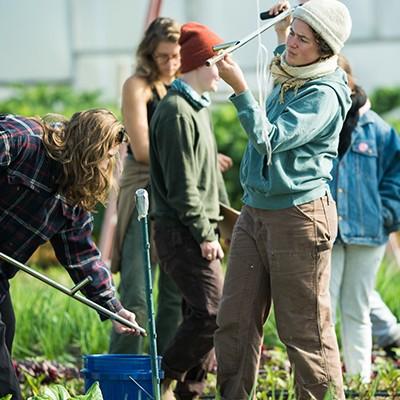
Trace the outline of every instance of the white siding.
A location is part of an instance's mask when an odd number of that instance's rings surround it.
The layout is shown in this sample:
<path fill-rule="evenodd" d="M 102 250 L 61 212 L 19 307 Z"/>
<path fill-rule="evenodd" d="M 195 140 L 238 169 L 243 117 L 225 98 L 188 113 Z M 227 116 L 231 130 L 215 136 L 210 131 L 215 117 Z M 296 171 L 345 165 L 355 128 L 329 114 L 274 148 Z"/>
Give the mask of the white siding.
<path fill-rule="evenodd" d="M 71 78 L 72 70 L 72 56 L 70 42 L 70 21 L 68 9 L 68 0 L 0 0 L 0 13 L 1 17 L 0 30 L 0 52 L 1 56 L 0 69 L 0 82 L 42 81 L 49 80 L 54 81 L 67 80 Z"/>
<path fill-rule="evenodd" d="M 71 82 L 77 89 L 99 89 L 109 101 L 119 99 L 121 83 L 131 72 L 134 52 L 143 31 L 148 2 L 144 0 L 0 0 L 2 19 L 0 26 L 0 49 L 2 56 L 0 67 L 0 83 L 14 82 L 57 81 Z M 349 58 L 360 83 L 368 90 L 384 85 L 400 85 L 400 75 L 397 68 L 400 63 L 400 2 L 396 0 L 344 0 L 353 17 L 353 32 L 344 52 Z M 207 24 L 226 41 L 240 39 L 257 28 L 256 0 L 164 0 L 161 14 L 175 18 L 180 22 L 194 20 Z M 237 51 L 236 56 L 254 90 L 257 40 Z M 271 53 L 275 45 L 274 32 L 268 31 L 263 36 L 263 42 Z M 259 1 L 266 7 L 274 2 Z"/>

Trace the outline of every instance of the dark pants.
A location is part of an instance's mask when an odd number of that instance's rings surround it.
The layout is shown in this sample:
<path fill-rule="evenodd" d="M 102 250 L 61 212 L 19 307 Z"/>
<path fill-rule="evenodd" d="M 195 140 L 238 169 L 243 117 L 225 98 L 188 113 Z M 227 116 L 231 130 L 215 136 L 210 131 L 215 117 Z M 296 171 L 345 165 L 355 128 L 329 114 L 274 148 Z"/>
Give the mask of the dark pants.
<path fill-rule="evenodd" d="M 156 223 L 155 236 L 155 242 L 162 269 L 173 278 L 183 297 L 183 320 L 175 336 L 170 343 L 163 355 L 162 365 L 166 378 L 179 380 L 175 392 L 180 399 L 190 399 L 202 393 L 212 357 L 213 341 L 213 336 L 216 329 L 216 315 L 222 292 L 223 274 L 219 260 L 209 262 L 201 256 L 200 246 L 194 239 L 187 228 L 165 228 Z"/>
<path fill-rule="evenodd" d="M 0 398 L 8 394 L 13 394 L 12 400 L 22 400 L 22 396 L 20 390 L 19 385 L 12 362 L 11 357 L 12 344 L 15 331 L 15 318 L 11 300 L 9 293 L 8 293 L 5 298 L 0 304 Z"/>

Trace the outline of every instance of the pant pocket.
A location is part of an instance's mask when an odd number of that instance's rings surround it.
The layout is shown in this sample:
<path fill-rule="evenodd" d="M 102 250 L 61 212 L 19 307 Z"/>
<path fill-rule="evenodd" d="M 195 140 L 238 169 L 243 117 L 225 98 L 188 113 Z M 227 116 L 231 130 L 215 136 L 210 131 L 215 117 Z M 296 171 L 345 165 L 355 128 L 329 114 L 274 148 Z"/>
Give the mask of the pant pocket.
<path fill-rule="evenodd" d="M 181 244 L 182 240 L 181 236 L 178 231 L 170 229 L 166 230 L 162 230 L 156 229 L 154 233 L 154 239 L 159 260 L 162 265 L 175 258 L 177 254 L 178 248 Z"/>
<path fill-rule="evenodd" d="M 317 251 L 321 252 L 332 249 L 337 233 L 337 223 L 336 206 L 333 200 L 329 199 L 325 196 L 320 198 L 317 206 L 315 212 L 316 236 Z"/>
<path fill-rule="evenodd" d="M 275 254 L 272 257 L 271 269 L 272 273 L 272 290 L 275 313 L 279 335 L 284 343 L 288 346 L 293 346 L 297 348 L 312 349 L 320 348 L 317 308 L 317 272 L 315 255 L 306 251 L 305 253 Z"/>

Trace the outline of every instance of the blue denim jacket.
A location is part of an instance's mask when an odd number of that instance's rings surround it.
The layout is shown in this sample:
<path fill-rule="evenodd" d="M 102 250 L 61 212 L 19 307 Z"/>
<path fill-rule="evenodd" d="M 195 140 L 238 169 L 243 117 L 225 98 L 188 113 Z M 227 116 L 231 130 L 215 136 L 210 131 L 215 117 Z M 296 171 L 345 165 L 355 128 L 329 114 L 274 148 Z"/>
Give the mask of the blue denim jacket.
<path fill-rule="evenodd" d="M 348 244 L 373 245 L 380 245 L 387 241 L 389 233 L 400 229 L 400 136 L 385 121 L 372 111 L 368 111 L 361 116 L 352 136 L 352 143 L 341 160 L 335 159 L 332 172 L 333 179 L 330 183 L 331 191 L 337 203 L 338 215 L 338 240 Z"/>

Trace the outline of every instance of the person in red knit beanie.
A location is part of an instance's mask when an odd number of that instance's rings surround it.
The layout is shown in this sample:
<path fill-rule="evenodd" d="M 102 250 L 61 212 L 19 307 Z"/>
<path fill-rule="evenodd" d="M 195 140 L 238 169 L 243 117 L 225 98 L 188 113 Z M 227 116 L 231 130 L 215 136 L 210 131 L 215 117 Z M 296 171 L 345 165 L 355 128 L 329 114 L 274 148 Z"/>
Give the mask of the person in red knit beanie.
<path fill-rule="evenodd" d="M 206 26 L 196 22 L 189 22 L 181 27 L 181 33 L 179 43 L 181 47 L 180 51 L 181 55 L 181 72 L 184 73 L 191 71 L 205 65 L 206 59 L 213 57 L 215 54 L 212 48 L 214 45 L 222 43 L 224 41 Z"/>
<path fill-rule="evenodd" d="M 176 334 L 163 354 L 162 365 L 165 375 L 162 387 L 162 399 L 195 399 L 203 392 L 206 376 L 213 358 L 213 338 L 216 327 L 216 315 L 222 292 L 223 274 L 220 261 L 224 256 L 216 231 L 219 214 L 219 202 L 227 203 L 228 201 L 217 159 L 216 141 L 212 131 L 208 107 L 210 102 L 207 92 L 216 91 L 219 78 L 217 66 L 205 66 L 206 60 L 214 55 L 212 47 L 223 40 L 203 24 L 191 22 L 182 26 L 179 40 L 181 57 L 181 76 L 173 82 L 167 94 L 159 104 L 151 121 L 150 132 L 150 147 L 151 185 L 154 202 L 153 210 L 155 233 L 155 243 L 161 267 L 175 282 L 183 297 L 183 320 Z M 172 387 L 177 382 L 174 393 Z"/>

